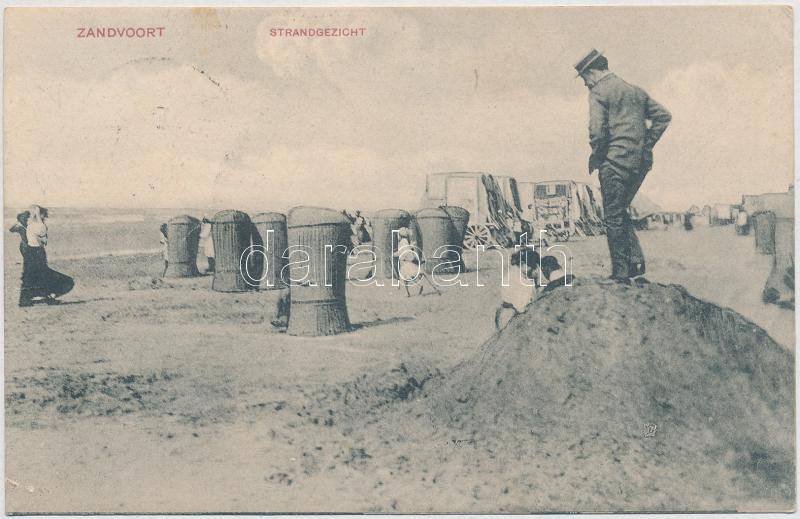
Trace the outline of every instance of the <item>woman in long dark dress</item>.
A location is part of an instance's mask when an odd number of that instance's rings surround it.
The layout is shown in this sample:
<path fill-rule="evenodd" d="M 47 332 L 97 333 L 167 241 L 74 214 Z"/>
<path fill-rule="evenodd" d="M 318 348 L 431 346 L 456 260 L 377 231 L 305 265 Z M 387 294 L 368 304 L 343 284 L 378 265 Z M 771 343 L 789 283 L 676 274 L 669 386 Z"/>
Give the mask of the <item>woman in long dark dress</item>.
<path fill-rule="evenodd" d="M 47 304 L 58 304 L 56 298 L 69 292 L 75 286 L 72 278 L 49 268 L 45 249 L 47 242 L 47 227 L 45 223 L 47 216 L 47 209 L 34 204 L 28 211 L 17 216 L 18 223 L 11 228 L 12 232 L 18 232 L 21 238 L 20 249 L 23 259 L 22 285 L 20 291 L 19 307 L 32 306 L 34 298 L 43 298 Z"/>
<path fill-rule="evenodd" d="M 19 302 L 19 306 L 32 306 L 32 297 L 31 293 L 34 288 L 32 284 L 32 274 L 33 270 L 31 266 L 30 256 L 28 252 L 27 229 L 28 222 L 30 215 L 30 211 L 24 211 L 16 215 L 17 222 L 9 230 L 20 235 L 20 241 L 19 248 L 23 264 Z"/>

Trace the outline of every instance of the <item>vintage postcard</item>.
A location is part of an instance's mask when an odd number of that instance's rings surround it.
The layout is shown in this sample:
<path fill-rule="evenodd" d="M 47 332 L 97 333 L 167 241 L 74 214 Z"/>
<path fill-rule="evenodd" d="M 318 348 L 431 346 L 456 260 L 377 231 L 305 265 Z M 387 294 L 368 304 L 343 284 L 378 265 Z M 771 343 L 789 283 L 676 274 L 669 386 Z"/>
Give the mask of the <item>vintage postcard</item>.
<path fill-rule="evenodd" d="M 98 513 L 321 513 L 786 512 L 796 508 L 793 46 L 794 13 L 791 6 L 717 6 L 662 7 L 8 8 L 4 15 L 4 283 L 5 501 L 8 514 Z"/>

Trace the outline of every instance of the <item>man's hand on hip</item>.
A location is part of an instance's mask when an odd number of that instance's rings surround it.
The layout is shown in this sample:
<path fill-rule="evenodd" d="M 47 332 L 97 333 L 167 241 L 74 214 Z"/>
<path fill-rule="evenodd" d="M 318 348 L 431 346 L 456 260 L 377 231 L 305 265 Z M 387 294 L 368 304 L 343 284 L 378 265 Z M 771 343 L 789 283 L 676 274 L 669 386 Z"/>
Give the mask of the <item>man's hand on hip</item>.
<path fill-rule="evenodd" d="M 588 171 L 589 175 L 593 175 L 592 174 L 595 170 L 599 170 L 601 165 L 601 161 L 593 154 L 591 154 L 588 161 Z"/>
<path fill-rule="evenodd" d="M 653 153 L 652 149 L 645 149 L 643 153 L 642 162 L 642 171 L 648 172 L 652 169 L 653 163 Z"/>

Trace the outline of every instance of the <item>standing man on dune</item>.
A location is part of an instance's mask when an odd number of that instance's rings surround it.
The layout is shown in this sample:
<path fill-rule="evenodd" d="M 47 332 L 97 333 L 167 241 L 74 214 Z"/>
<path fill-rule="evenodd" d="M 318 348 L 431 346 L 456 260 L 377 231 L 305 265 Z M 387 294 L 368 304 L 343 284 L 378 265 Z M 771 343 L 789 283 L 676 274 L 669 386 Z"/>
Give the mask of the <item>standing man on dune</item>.
<path fill-rule="evenodd" d="M 654 100 L 642 89 L 626 82 L 608 70 L 608 62 L 601 52 L 593 49 L 576 64 L 575 68 L 589 90 L 590 112 L 589 135 L 592 152 L 588 162 L 589 175 L 598 169 L 603 200 L 604 216 L 612 268 L 611 281 L 630 285 L 631 278 L 638 278 L 645 273 L 644 257 L 628 212 L 631 203 L 653 163 L 653 148 L 671 121 L 671 113 Z"/>

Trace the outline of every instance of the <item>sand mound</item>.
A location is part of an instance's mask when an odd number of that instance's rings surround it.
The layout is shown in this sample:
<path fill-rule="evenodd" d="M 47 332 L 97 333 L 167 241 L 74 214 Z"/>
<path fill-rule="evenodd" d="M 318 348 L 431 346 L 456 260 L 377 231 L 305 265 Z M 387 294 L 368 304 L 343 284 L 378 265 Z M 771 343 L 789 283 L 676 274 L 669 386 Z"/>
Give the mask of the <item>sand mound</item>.
<path fill-rule="evenodd" d="M 464 511 L 655 511 L 788 510 L 794 506 L 794 356 L 739 314 L 693 298 L 681 287 L 652 284 L 643 287 L 603 286 L 592 280 L 578 280 L 573 287 L 556 290 L 541 299 L 481 347 L 473 356 L 445 375 L 421 363 L 407 363 L 384 373 L 365 374 L 352 382 L 304 394 L 306 405 L 297 411 L 297 421 L 343 432 L 338 458 L 318 464 L 335 463 L 347 457 L 346 445 L 366 455 L 359 457 L 360 470 L 374 469 L 397 481 L 381 490 L 376 498 L 392 502 L 407 484 L 427 500 L 412 500 L 404 506 L 410 511 L 453 511 L 445 503 L 464 502 Z"/>
<path fill-rule="evenodd" d="M 539 472 L 539 479 L 562 478 L 561 490 L 583 488 L 601 503 L 621 503 L 617 498 L 644 509 L 747 507 L 760 502 L 790 507 L 794 497 L 794 356 L 775 343 L 765 332 L 736 313 L 693 298 L 680 287 L 653 284 L 640 288 L 601 285 L 590 280 L 550 293 L 485 344 L 477 354 L 448 375 L 442 383 L 426 386 L 424 397 L 402 414 L 433 421 L 438 436 L 459 438 L 509 464 L 518 460 Z"/>
<path fill-rule="evenodd" d="M 387 471 L 388 475 L 425 492 L 430 501 L 408 503 L 413 511 L 442 511 L 451 498 L 464 503 L 468 511 L 696 511 L 792 509 L 794 501 L 794 356 L 739 314 L 696 299 L 680 287 L 653 284 L 642 287 L 604 286 L 589 278 L 546 295 L 481 347 L 473 356 L 445 375 L 420 363 L 406 363 L 385 373 L 366 374 L 349 383 L 304 394 L 306 405 L 296 413 L 300 421 L 341 430 L 356 451 L 365 451 L 358 465 Z M 396 485 L 381 491 L 387 501 L 396 498 Z"/>

